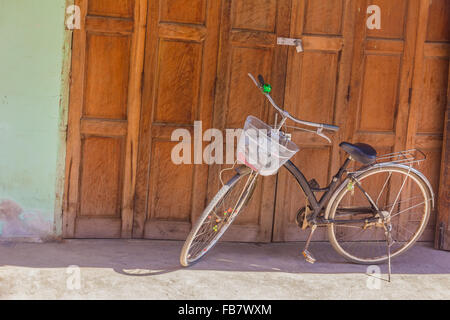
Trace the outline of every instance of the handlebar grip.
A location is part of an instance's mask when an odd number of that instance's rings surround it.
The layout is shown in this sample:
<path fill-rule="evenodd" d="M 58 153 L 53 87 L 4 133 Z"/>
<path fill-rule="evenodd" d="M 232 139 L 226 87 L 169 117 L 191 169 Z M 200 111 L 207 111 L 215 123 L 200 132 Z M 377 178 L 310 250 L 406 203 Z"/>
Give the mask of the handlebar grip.
<path fill-rule="evenodd" d="M 326 130 L 332 131 L 336 132 L 339 131 L 340 128 L 337 126 L 325 124 L 323 124 L 323 128 Z"/>
<path fill-rule="evenodd" d="M 261 87 L 264 87 L 265 83 L 264 77 L 260 74 L 258 75 L 258 79 L 260 83 Z"/>

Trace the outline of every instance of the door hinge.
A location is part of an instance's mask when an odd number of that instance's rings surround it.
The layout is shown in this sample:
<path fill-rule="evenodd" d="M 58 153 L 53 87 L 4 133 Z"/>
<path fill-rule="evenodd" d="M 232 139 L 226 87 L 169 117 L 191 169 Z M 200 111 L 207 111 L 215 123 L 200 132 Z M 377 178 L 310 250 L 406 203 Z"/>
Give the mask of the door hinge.
<path fill-rule="evenodd" d="M 410 88 L 409 89 L 408 104 L 411 104 L 412 100 L 412 96 L 413 90 L 414 89 Z"/>

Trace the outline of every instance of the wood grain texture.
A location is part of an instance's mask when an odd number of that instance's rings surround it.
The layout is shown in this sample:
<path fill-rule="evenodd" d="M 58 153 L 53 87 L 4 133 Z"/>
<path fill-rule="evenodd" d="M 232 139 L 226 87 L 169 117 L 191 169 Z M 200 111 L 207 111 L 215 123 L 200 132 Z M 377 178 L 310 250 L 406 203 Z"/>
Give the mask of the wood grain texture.
<path fill-rule="evenodd" d="M 122 183 L 121 179 L 123 174 L 123 139 L 98 137 L 87 137 L 83 139 L 81 153 L 82 153 L 80 193 L 80 201 L 79 216 L 106 217 L 120 217 Z"/>
<path fill-rule="evenodd" d="M 376 5 L 380 7 L 381 11 L 381 29 L 367 30 L 367 36 L 373 38 L 404 39 L 405 33 L 405 24 L 407 19 L 410 2 L 409 0 L 366 0 L 360 11 L 367 17 L 369 15 L 365 15 L 367 7 L 371 5 Z"/>
<path fill-rule="evenodd" d="M 279 102 L 283 102 L 287 48 L 276 45 L 276 38 L 289 36 L 290 1 L 242 1 L 238 1 L 222 1 L 221 33 L 214 115 L 214 127 L 222 129 L 242 127 L 248 115 L 254 115 L 265 121 L 272 123 L 274 114 L 247 75 L 249 72 L 255 75 L 262 74 L 268 83 L 273 83 L 273 95 Z M 274 212 L 275 176 L 263 178 L 259 181 L 252 199 L 244 213 L 237 218 L 223 240 L 270 242 Z M 227 166 L 216 165 L 211 167 L 208 181 L 208 201 L 212 198 L 221 186 L 218 176 L 219 171 Z"/>
<path fill-rule="evenodd" d="M 114 17 L 127 18 L 132 18 L 134 13 L 135 3 L 140 0 L 113 0 L 115 1 L 107 0 L 89 0 L 87 9 L 88 11 L 88 15 L 94 15 Z"/>
<path fill-rule="evenodd" d="M 449 117 L 450 109 L 450 85 L 448 85 L 447 96 L 447 107 L 445 115 L 444 130 L 443 140 L 442 157 L 440 171 L 440 176 L 438 200 L 438 214 L 436 223 L 435 238 L 435 248 L 445 250 L 450 250 L 450 137 L 449 133 L 450 129 L 450 121 Z M 449 75 L 450 73 L 450 67 L 449 69 Z"/>
<path fill-rule="evenodd" d="M 439 193 L 439 183 L 442 174 L 441 170 L 446 166 L 442 163 L 442 150 L 445 113 L 447 108 L 448 75 L 449 61 L 448 51 L 445 51 L 449 44 L 443 35 L 440 23 L 444 21 L 443 17 L 447 15 L 444 1 L 425 0 L 420 2 L 419 17 L 416 39 L 414 74 L 412 86 L 411 104 L 406 135 L 407 139 L 407 147 L 417 147 L 424 150 L 428 157 L 422 168 L 432 185 L 436 197 Z M 429 224 L 421 240 L 435 240 L 436 246 L 438 241 L 436 231 L 439 227 L 437 222 L 438 208 L 432 211 Z M 445 217 L 449 215 L 448 211 L 441 214 Z"/>
<path fill-rule="evenodd" d="M 290 31 L 290 37 L 303 39 L 304 53 L 299 53 L 292 47 L 288 49 L 288 56 L 286 78 L 285 104 L 288 112 L 301 119 L 318 122 L 333 124 L 344 127 L 347 101 L 346 97 L 350 79 L 351 62 L 355 24 L 356 1 L 309 1 L 297 0 L 293 1 Z M 341 162 L 338 145 L 341 138 L 341 133 L 329 134 L 333 140 L 332 145 L 312 134 L 294 130 L 290 130 L 293 134 L 293 141 L 300 146 L 300 151 L 293 159 L 294 163 L 304 172 L 308 179 L 315 179 L 323 186 L 327 185 Z M 276 204 L 273 237 L 273 241 L 299 241 L 306 240 L 307 233 L 300 230 L 295 221 L 295 216 L 299 209 L 305 206 L 305 198 L 296 181 L 286 170 L 282 169 L 278 175 L 276 195 Z M 326 240 L 326 233 L 321 228 L 315 235 L 314 240 Z M 330 20 L 320 19 L 321 15 L 332 18 Z"/>
<path fill-rule="evenodd" d="M 172 163 L 170 155 L 175 143 L 170 141 L 171 131 L 180 128 L 186 128 L 192 133 L 195 120 L 203 121 L 203 131 L 211 127 L 216 71 L 214 67 L 217 63 L 220 1 L 169 1 L 149 0 L 146 59 L 144 78 L 142 114 L 140 126 L 139 156 L 133 232 L 133 237 L 153 239 L 181 239 L 186 237 L 192 224 L 205 206 L 208 166 L 204 165 L 176 165 Z"/>
<path fill-rule="evenodd" d="M 450 1 L 446 0 L 434 0 L 430 2 L 430 7 L 429 16 L 433 18 L 428 20 L 426 40 L 432 42 L 446 42 L 450 41 L 450 29 L 449 25 L 450 21 Z"/>
<path fill-rule="evenodd" d="M 82 15 L 81 30 L 74 30 L 71 93 L 68 130 L 65 197 L 66 201 L 63 218 L 63 233 L 65 238 L 80 238 L 87 237 L 100 238 L 130 237 L 132 229 L 135 184 L 140 113 L 141 75 L 143 66 L 144 40 L 146 20 L 146 0 L 125 1 L 101 0 L 79 0 L 75 3 L 80 6 Z M 89 224 L 89 219 L 95 219 L 95 223 Z M 128 20 L 116 20 L 120 17 Z"/>
<path fill-rule="evenodd" d="M 87 53 L 84 104 L 84 109 L 83 116 L 93 118 L 126 120 L 127 113 L 128 83 L 130 67 L 130 51 L 131 41 L 130 36 L 126 36 L 113 34 L 108 35 L 87 33 L 86 38 Z"/>
<path fill-rule="evenodd" d="M 204 24 L 205 22 L 206 16 L 207 0 L 161 0 L 160 3 L 161 21 L 168 22 L 183 23 Z"/>

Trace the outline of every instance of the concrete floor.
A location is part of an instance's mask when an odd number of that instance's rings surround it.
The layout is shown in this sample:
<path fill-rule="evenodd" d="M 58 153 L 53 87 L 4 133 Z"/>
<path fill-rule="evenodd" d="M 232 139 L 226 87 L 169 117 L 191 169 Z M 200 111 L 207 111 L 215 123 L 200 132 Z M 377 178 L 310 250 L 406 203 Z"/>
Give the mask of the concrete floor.
<path fill-rule="evenodd" d="M 313 265 L 306 263 L 299 253 L 304 243 L 255 244 L 221 243 L 199 263 L 188 269 L 181 268 L 178 262 L 179 254 L 183 243 L 174 241 L 106 240 L 72 240 L 59 243 L 0 243 L 0 299 L 7 299 L 450 299 L 450 253 L 433 249 L 431 244 L 419 243 L 402 256 L 393 260 L 391 284 L 368 275 L 367 266 L 351 264 L 339 257 L 328 243 L 312 243 L 311 250 L 319 261 Z M 381 265 L 381 277 L 386 278 L 387 265 Z M 67 267 L 79 265 L 80 269 Z"/>

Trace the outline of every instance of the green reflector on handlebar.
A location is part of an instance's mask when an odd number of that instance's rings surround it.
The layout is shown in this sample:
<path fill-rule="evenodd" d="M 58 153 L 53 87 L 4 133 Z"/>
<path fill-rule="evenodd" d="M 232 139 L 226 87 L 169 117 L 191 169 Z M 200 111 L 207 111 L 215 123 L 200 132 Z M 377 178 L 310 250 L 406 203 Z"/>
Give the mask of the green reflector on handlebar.
<path fill-rule="evenodd" d="M 270 84 L 264 84 L 263 88 L 263 92 L 268 94 L 269 93 L 271 92 L 272 88 Z"/>

